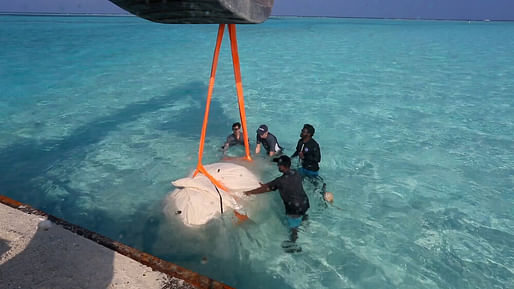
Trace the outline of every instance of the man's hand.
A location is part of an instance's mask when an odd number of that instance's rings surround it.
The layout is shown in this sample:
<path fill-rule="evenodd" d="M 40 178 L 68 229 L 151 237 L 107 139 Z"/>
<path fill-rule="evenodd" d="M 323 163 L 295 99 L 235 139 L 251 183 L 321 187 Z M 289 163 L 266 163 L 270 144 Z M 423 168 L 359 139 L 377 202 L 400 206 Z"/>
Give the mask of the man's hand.
<path fill-rule="evenodd" d="M 245 194 L 247 196 L 254 194 L 258 194 L 263 193 L 269 191 L 269 188 L 263 184 L 259 182 L 260 187 L 257 188 L 252 190 L 243 192 L 243 194 Z"/>
<path fill-rule="evenodd" d="M 304 159 L 304 157 L 303 150 L 302 152 L 298 152 L 300 153 L 298 154 L 300 159 Z"/>

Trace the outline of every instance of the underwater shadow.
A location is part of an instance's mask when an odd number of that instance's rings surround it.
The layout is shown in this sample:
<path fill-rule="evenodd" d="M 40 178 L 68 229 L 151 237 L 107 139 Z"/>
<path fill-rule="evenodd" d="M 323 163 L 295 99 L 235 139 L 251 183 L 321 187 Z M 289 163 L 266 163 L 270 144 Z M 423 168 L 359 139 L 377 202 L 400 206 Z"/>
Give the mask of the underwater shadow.
<path fill-rule="evenodd" d="M 198 105 L 190 106 L 182 110 L 180 114 L 165 122 L 164 122 L 156 128 L 162 131 L 173 132 L 175 135 L 186 138 L 195 138 L 200 139 L 201 132 L 205 110 L 205 96 L 203 96 L 201 103 Z M 230 119 L 224 112 L 220 102 L 213 98 L 210 105 L 208 124 L 206 135 L 208 137 L 219 138 L 221 146 L 224 143 L 226 136 L 232 133 L 231 128 L 233 122 L 239 121 L 239 119 Z M 237 101 L 233 103 L 237 106 Z"/>
<path fill-rule="evenodd" d="M 19 201 L 37 205 L 39 199 L 43 198 L 40 186 L 33 179 L 42 176 L 49 170 L 63 160 L 71 160 L 78 162 L 86 157 L 90 146 L 98 143 L 104 139 L 110 132 L 118 130 L 118 126 L 135 121 L 144 114 L 157 111 L 174 104 L 175 100 L 188 96 L 199 100 L 199 104 L 176 112 L 172 119 L 156 128 L 163 131 L 172 131 L 183 137 L 199 137 L 205 108 L 205 97 L 207 90 L 207 86 L 201 82 L 191 82 L 172 89 L 169 93 L 133 103 L 106 116 L 100 117 L 75 129 L 70 135 L 61 138 L 39 142 L 35 140 L 13 144 L 0 151 L 0 192 L 8 196 L 12 196 Z M 211 105 L 211 111 L 209 135 L 228 134 L 220 124 L 231 123 L 225 115 L 219 102 L 213 101 Z M 80 193 L 72 190 L 71 195 L 75 195 Z M 61 185 L 65 186 L 67 181 L 60 181 Z"/>

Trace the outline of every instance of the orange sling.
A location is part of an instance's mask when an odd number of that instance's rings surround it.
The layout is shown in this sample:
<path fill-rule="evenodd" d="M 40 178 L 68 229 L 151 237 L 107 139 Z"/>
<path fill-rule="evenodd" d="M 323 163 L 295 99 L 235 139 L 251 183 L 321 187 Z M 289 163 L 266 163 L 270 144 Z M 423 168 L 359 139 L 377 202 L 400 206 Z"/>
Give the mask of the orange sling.
<path fill-rule="evenodd" d="M 215 79 L 219 53 L 224 32 L 225 24 L 219 24 L 217 39 L 212 64 L 208 90 L 206 105 L 200 141 L 197 167 L 193 175 L 194 177 L 199 173 L 201 173 L 207 177 L 214 185 L 225 191 L 229 191 L 226 187 L 207 172 L 202 163 L 203 152 L 209 114 L 210 106 Z M 238 100 L 239 110 L 243 133 L 246 154 L 243 158 L 249 161 L 251 161 L 246 120 L 243 90 L 240 69 L 238 50 L 237 43 L 236 28 L 235 24 L 228 24 L 228 28 L 230 39 L 233 64 L 235 79 Z"/>

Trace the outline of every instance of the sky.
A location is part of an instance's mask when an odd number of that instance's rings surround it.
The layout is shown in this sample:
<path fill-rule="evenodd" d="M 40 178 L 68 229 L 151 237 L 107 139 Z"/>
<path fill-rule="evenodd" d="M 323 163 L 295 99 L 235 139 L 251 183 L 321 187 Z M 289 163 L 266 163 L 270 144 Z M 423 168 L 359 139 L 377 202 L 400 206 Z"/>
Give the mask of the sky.
<path fill-rule="evenodd" d="M 401 18 L 449 19 L 478 20 L 482 19 L 499 20 L 514 20 L 514 0 L 275 0 L 272 15 L 319 16 L 356 17 Z M 124 11 L 107 0 L 18 0 L 14 1 L 6 0 L 0 0 L 0 12 L 25 12 L 36 13 L 40 12 L 51 13 L 124 13 Z"/>

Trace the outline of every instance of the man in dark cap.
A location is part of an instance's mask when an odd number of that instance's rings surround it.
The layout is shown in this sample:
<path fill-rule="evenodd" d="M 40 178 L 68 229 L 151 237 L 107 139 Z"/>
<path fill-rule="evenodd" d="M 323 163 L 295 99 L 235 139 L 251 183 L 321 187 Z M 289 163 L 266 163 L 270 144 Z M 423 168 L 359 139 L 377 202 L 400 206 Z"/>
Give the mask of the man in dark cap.
<path fill-rule="evenodd" d="M 296 150 L 291 157 L 292 158 L 298 156 L 300 159 L 302 167 L 297 170 L 302 176 L 317 177 L 319 169 L 319 163 L 321 160 L 321 154 L 319 145 L 313 138 L 315 131 L 314 127 L 309 124 L 305 124 L 301 132 L 300 137 L 301 137 L 297 144 Z"/>
<path fill-rule="evenodd" d="M 272 155 L 280 154 L 282 150 L 282 147 L 280 146 L 276 137 L 268 131 L 268 127 L 264 124 L 261 124 L 257 130 L 257 136 L 255 154 L 259 154 L 261 147 L 261 143 L 264 148 L 269 156 L 274 156 Z"/>
<path fill-rule="evenodd" d="M 243 193 L 247 195 L 258 194 L 273 191 L 278 189 L 284 204 L 288 226 L 290 230 L 290 240 L 283 243 L 283 247 L 287 250 L 296 252 L 301 250 L 301 248 L 297 246 L 293 246 L 295 241 L 297 240 L 297 231 L 310 206 L 308 198 L 303 188 L 301 176 L 299 174 L 296 170 L 290 169 L 291 161 L 288 156 L 283 155 L 272 160 L 277 163 L 278 169 L 283 175 L 266 184 L 261 184 L 261 187 Z"/>

